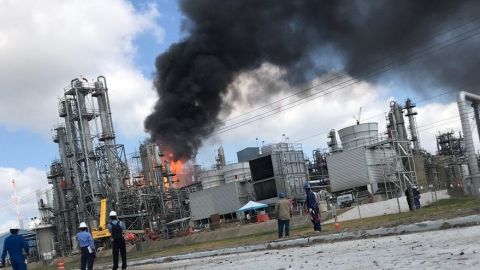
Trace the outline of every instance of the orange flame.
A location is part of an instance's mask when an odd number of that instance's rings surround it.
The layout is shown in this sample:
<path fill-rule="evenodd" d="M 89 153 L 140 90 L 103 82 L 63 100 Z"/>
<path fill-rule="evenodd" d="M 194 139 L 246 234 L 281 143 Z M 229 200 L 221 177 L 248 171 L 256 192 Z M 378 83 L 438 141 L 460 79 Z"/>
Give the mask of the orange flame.
<path fill-rule="evenodd" d="M 171 171 L 176 175 L 174 177 L 173 175 L 174 183 L 174 187 L 178 187 L 182 186 L 181 181 L 182 181 L 183 173 L 183 169 L 185 162 L 186 161 L 180 160 L 176 160 L 174 154 L 168 150 L 164 150 L 164 159 L 169 161 Z"/>

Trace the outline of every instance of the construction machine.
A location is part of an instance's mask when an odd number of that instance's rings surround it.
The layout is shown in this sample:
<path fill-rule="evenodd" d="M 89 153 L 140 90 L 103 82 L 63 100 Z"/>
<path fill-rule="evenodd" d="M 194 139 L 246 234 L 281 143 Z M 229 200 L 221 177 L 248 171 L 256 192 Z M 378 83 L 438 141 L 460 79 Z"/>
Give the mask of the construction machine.
<path fill-rule="evenodd" d="M 93 228 L 92 231 L 92 235 L 94 240 L 99 240 L 105 238 L 112 236 L 111 235 L 108 229 L 106 220 L 107 216 L 107 202 L 106 198 L 102 198 L 100 201 L 100 212 L 99 227 L 97 228 Z"/>

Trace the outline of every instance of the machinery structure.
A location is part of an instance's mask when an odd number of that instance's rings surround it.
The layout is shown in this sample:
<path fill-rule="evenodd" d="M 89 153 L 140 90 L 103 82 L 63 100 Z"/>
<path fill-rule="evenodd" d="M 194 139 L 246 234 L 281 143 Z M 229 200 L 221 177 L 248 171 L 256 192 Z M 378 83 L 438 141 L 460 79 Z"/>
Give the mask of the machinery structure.
<path fill-rule="evenodd" d="M 396 102 L 392 101 L 390 105 L 390 111 L 387 116 L 387 130 L 385 134 L 378 133 L 378 123 L 360 123 L 360 121 L 355 125 L 338 130 L 341 143 L 341 148 L 337 143 L 335 130 L 331 130 L 328 135 L 329 140 L 327 144 L 330 151 L 325 156 L 330 186 L 332 192 L 340 193 L 354 189 L 358 192 L 367 192 L 371 195 L 385 196 L 387 199 L 401 195 L 406 189 L 417 185 L 417 176 L 415 168 L 414 151 L 420 151 L 415 121 L 414 103 L 408 98 L 405 107 Z M 405 124 L 404 114 L 405 108 L 410 121 L 410 137 Z"/>
<path fill-rule="evenodd" d="M 63 119 L 62 123 L 56 125 L 53 130 L 53 141 L 58 144 L 60 159 L 52 161 L 47 173 L 48 183 L 52 184 L 53 202 L 47 209 L 53 214 L 42 219 L 42 225 L 53 225 L 55 232 L 53 241 L 57 254 L 69 254 L 76 248 L 75 237 L 79 223 L 84 221 L 88 224 L 96 239 L 108 237 L 109 233 L 106 227 L 106 211 L 115 210 L 119 215 L 119 219 L 124 220 L 128 230 L 143 230 L 149 227 L 152 231 L 161 229 L 159 224 L 165 224 L 176 219 L 190 217 L 186 191 L 175 186 L 177 172 L 172 167 L 174 162 L 165 159 L 156 144 L 142 144 L 138 152 L 132 156 L 131 164 L 139 164 L 134 173 L 131 173 L 123 145 L 116 142 L 106 80 L 102 75 L 92 82 L 84 78 L 71 80 L 59 101 L 59 116 Z M 38 202 L 40 212 L 47 212 L 46 204 Z"/>
<path fill-rule="evenodd" d="M 445 130 L 447 131 L 440 132 L 436 135 L 437 151 L 437 155 L 431 158 L 428 166 L 433 174 L 428 176 L 432 179 L 432 183 L 440 188 L 449 188 L 452 194 L 464 194 L 467 192 L 464 180 L 469 177 L 470 173 L 468 168 L 464 138 L 461 132 L 456 133 L 452 130 Z"/>
<path fill-rule="evenodd" d="M 132 177 L 133 181 L 129 185 L 128 190 L 124 192 L 121 203 L 124 207 L 121 216 L 125 220 L 127 228 L 132 229 L 150 228 L 154 230 L 165 232 L 167 231 L 166 223 L 191 216 L 188 203 L 188 193 L 184 188 L 178 187 L 178 177 L 182 172 L 173 170 L 171 165 L 175 162 L 166 159 L 163 153 L 157 145 L 150 143 L 145 143 L 139 146 L 139 151 L 132 155 L 131 162 L 133 169 Z M 191 178 L 192 174 L 184 177 Z"/>
<path fill-rule="evenodd" d="M 69 86 L 64 89 L 63 97 L 59 101 L 59 116 L 65 120 L 53 128 L 53 141 L 58 144 L 60 159 L 52 162 L 47 177 L 53 186 L 55 202 L 56 202 L 54 210 L 57 240 L 60 245 L 59 249 L 65 253 L 70 252 L 75 245 L 74 236 L 80 222 L 85 221 L 92 229 L 101 230 L 102 228 L 99 224 L 102 198 L 108 198 L 108 209 L 121 209 L 120 200 L 122 191 L 126 188 L 125 184 L 130 175 L 123 145 L 116 143 L 113 126 L 106 79 L 100 75 L 93 83 L 84 78 L 72 80 Z"/>
<path fill-rule="evenodd" d="M 308 162 L 309 182 L 311 186 L 314 191 L 325 190 L 330 190 L 330 184 L 328 170 L 327 161 L 327 157 L 329 153 L 326 150 L 316 149 L 312 151 L 313 162 Z"/>
<path fill-rule="evenodd" d="M 305 197 L 303 186 L 307 180 L 314 189 L 330 194 L 340 195 L 344 192 L 354 192 L 388 199 L 401 196 L 406 191 L 417 185 L 420 191 L 456 186 L 474 193 L 477 187 L 478 165 L 472 141 L 469 121 L 462 118 L 463 134 L 457 137 L 453 132 L 440 133 L 437 137 L 438 156 L 432 156 L 421 149 L 415 118 L 415 104 L 408 98 L 403 106 L 393 100 L 390 104 L 385 133 L 379 132 L 378 123 L 360 123 L 361 110 L 356 118 L 357 124 L 337 130 L 332 129 L 328 134 L 328 149 L 317 149 L 313 151 L 313 162 L 306 162 L 301 144 L 285 142 L 258 147 L 249 147 L 237 153 L 239 163 L 227 164 L 223 147 L 216 150 L 215 165 L 209 170 L 201 171 L 200 166 L 176 159 L 153 142 L 145 142 L 127 159 L 123 145 L 116 142 L 106 78 L 99 76 L 92 83 L 85 78 L 72 80 L 59 100 L 59 117 L 63 120 L 53 128 L 53 141 L 58 144 L 59 159 L 53 160 L 47 173 L 48 182 L 53 189 L 38 198 L 38 205 L 41 216 L 42 239 L 38 242 L 46 244 L 39 248 L 47 257 L 53 254 L 69 255 L 76 247 L 75 238 L 79 223 L 85 221 L 91 229 L 95 239 L 109 238 L 106 220 L 108 211 L 115 210 L 119 218 L 124 221 L 128 230 L 152 233 L 161 238 L 169 238 L 175 235 L 181 235 L 192 224 L 199 226 L 221 219 L 237 219 L 236 210 L 251 199 L 270 205 L 276 203 L 278 192 L 283 192 L 296 203 L 302 204 Z M 459 95 L 459 109 L 462 116 L 466 115 L 466 100 L 471 101 L 479 127 L 480 122 L 477 103 L 480 97 L 465 93 Z M 404 118 L 408 117 L 408 128 Z"/>

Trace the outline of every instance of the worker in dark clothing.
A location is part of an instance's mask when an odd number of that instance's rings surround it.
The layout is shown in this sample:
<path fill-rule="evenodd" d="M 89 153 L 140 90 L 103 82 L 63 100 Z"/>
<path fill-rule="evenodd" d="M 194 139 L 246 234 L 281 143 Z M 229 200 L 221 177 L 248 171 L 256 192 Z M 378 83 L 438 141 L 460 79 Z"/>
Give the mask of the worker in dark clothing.
<path fill-rule="evenodd" d="M 312 191 L 310 186 L 308 182 L 304 183 L 304 188 L 306 192 L 306 201 L 309 213 L 310 213 L 310 218 L 312 223 L 314 227 L 314 231 L 321 231 L 320 215 L 319 210 L 319 206 L 317 201 L 316 196 Z"/>
<path fill-rule="evenodd" d="M 420 197 L 421 199 L 420 193 L 416 186 L 413 186 L 412 192 L 413 190 L 413 194 L 415 209 L 419 209 L 421 207 L 420 204 Z"/>
<path fill-rule="evenodd" d="M 96 256 L 96 250 L 94 242 L 92 235 L 88 232 L 88 228 L 85 222 L 81 222 L 79 226 L 80 232 L 77 232 L 76 239 L 80 248 L 81 254 L 81 265 L 80 270 L 92 270 L 93 268 L 94 260 Z"/>
<path fill-rule="evenodd" d="M 407 187 L 406 191 L 405 189 L 405 194 L 406 198 L 409 208 L 410 211 L 413 211 L 415 209 L 414 204 L 415 206 L 414 199 L 414 192 L 412 187 Z"/>
<path fill-rule="evenodd" d="M 111 220 L 108 226 L 113 242 L 112 246 L 113 246 L 112 250 L 113 260 L 113 270 L 118 269 L 118 256 L 120 252 L 122 260 L 122 269 L 127 269 L 126 246 L 125 240 L 123 236 L 123 232 L 125 231 L 125 226 L 123 222 L 118 220 L 116 211 L 111 211 L 109 215 Z"/>
<path fill-rule="evenodd" d="M 5 239 L 2 253 L 1 258 L 1 263 L 4 268 L 6 264 L 5 258 L 6 259 L 7 252 L 8 253 L 13 270 L 26 270 L 27 268 L 24 255 L 22 253 L 23 249 L 28 255 L 29 251 L 29 246 L 27 242 L 22 235 L 18 235 L 19 229 L 18 227 L 15 227 L 10 230 L 11 235 Z"/>

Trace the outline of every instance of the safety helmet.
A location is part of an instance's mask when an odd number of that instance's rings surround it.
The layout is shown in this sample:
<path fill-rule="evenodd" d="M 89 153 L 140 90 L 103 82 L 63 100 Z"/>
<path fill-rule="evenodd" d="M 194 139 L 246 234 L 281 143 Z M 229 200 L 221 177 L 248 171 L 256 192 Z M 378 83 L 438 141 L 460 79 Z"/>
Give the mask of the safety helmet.
<path fill-rule="evenodd" d="M 304 185 L 304 189 L 310 189 L 311 187 L 309 183 L 307 182 L 305 182 Z"/>
<path fill-rule="evenodd" d="M 81 222 L 79 226 L 80 230 L 82 228 L 88 228 L 87 224 L 85 222 Z"/>
<path fill-rule="evenodd" d="M 116 217 L 117 215 L 118 214 L 114 211 L 111 211 L 109 215 L 111 217 Z"/>
<path fill-rule="evenodd" d="M 278 195 L 279 198 L 285 198 L 285 194 L 283 192 L 279 192 Z"/>
<path fill-rule="evenodd" d="M 17 225 L 19 224 L 14 224 L 16 225 L 12 225 L 10 229 L 11 230 L 19 230 L 20 228 L 21 227 Z"/>

